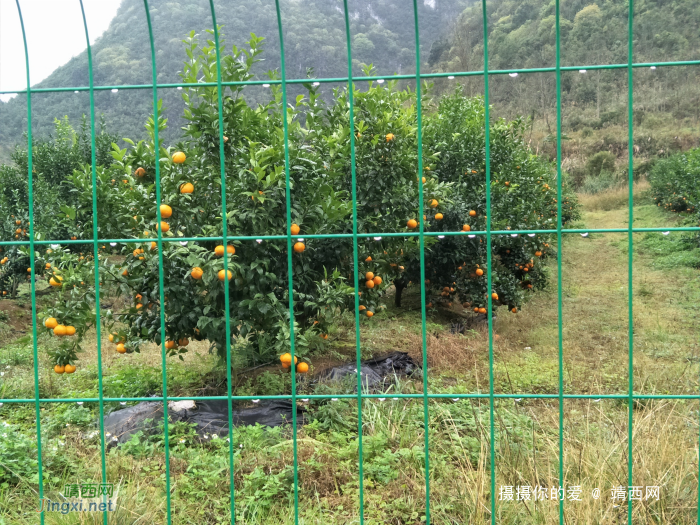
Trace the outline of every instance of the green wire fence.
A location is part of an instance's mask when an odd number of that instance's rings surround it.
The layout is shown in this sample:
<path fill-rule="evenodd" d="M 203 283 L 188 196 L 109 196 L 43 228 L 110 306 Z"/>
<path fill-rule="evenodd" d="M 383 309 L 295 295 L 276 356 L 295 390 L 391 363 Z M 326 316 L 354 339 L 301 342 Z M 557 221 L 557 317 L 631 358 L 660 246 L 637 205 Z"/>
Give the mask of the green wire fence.
<path fill-rule="evenodd" d="M 700 60 L 671 62 L 633 63 L 634 0 L 628 0 L 628 62 L 624 64 L 561 66 L 560 15 L 560 0 L 555 0 L 556 24 L 556 67 L 524 69 L 489 70 L 487 0 L 481 0 L 484 37 L 484 69 L 480 71 L 462 71 L 422 74 L 419 41 L 419 22 L 417 0 L 413 0 L 415 34 L 416 74 L 366 77 L 352 75 L 352 53 L 348 1 L 343 0 L 343 6 L 347 46 L 348 76 L 344 78 L 319 78 L 317 82 L 348 82 L 350 127 L 354 130 L 353 81 L 401 78 L 415 81 L 417 105 L 418 175 L 422 174 L 421 80 L 434 78 L 484 76 L 485 122 L 486 231 L 470 231 L 469 235 L 485 236 L 487 245 L 487 290 L 491 289 L 491 242 L 494 235 L 557 233 L 558 337 L 558 394 L 495 394 L 494 389 L 494 367 L 492 299 L 488 293 L 489 361 L 489 393 L 435 394 L 428 390 L 425 300 L 421 300 L 423 394 L 394 394 L 395 398 L 422 399 L 424 416 L 425 488 L 425 522 L 430 524 L 429 400 L 445 398 L 464 399 L 488 399 L 490 412 L 489 442 L 491 494 L 490 499 L 491 522 L 496 524 L 496 464 L 494 438 L 494 405 L 496 399 L 519 398 L 559 400 L 559 479 L 563 489 L 564 469 L 563 453 L 564 399 L 611 399 L 628 400 L 628 484 L 632 486 L 633 464 L 633 405 L 635 399 L 700 399 L 700 395 L 669 395 L 635 394 L 633 390 L 633 234 L 641 232 L 699 231 L 700 227 L 674 228 L 633 228 L 633 177 L 629 177 L 629 224 L 627 228 L 587 229 L 562 229 L 562 211 L 561 128 L 562 124 L 561 73 L 568 71 L 607 69 L 626 69 L 628 78 L 628 152 L 629 174 L 633 173 L 633 69 L 638 68 L 700 65 Z M 562 235 L 569 233 L 628 233 L 628 312 L 629 334 L 628 394 L 594 395 L 564 394 L 563 363 Z M 557 117 L 556 149 L 557 153 L 557 229 L 491 231 L 490 203 L 489 76 L 511 73 L 555 73 Z M 227 396 L 171 397 L 167 392 L 165 339 L 161 344 L 162 370 L 162 396 L 154 397 L 111 398 L 103 396 L 103 388 L 98 259 L 98 244 L 106 242 L 132 242 L 133 239 L 98 239 L 95 146 L 95 91 L 116 89 L 152 89 L 154 112 L 158 106 L 158 89 L 192 87 L 183 83 L 157 84 L 156 54 L 148 0 L 143 1 L 149 32 L 153 84 L 137 85 L 93 86 L 93 58 L 83 2 L 79 0 L 81 8 L 87 46 L 89 86 L 31 89 L 27 39 L 19 0 L 15 0 L 22 28 L 27 76 L 27 89 L 19 91 L 4 91 L 0 94 L 25 94 L 27 99 L 28 149 L 29 241 L 0 241 L 0 245 L 22 245 L 30 247 L 30 266 L 34 268 L 34 246 L 50 244 L 79 244 L 85 240 L 34 240 L 32 136 L 32 95 L 47 92 L 86 91 L 90 94 L 93 206 L 93 244 L 95 268 L 98 386 L 99 396 L 95 398 L 40 398 L 39 386 L 36 281 L 31 280 L 32 325 L 35 392 L 34 399 L 0 399 L 1 403 L 35 403 L 39 479 L 39 498 L 44 498 L 40 411 L 41 403 L 95 402 L 99 404 L 102 483 L 106 483 L 104 403 L 118 401 L 162 401 L 164 413 L 164 440 L 166 479 L 167 523 L 171 524 L 171 490 L 169 453 L 168 400 L 228 400 L 229 438 L 232 437 L 232 400 L 287 399 L 296 405 L 297 395 L 296 377 L 292 374 L 292 395 L 256 396 L 232 396 L 230 318 L 226 315 L 227 373 Z M 424 237 L 438 235 L 466 235 L 466 232 L 425 232 L 423 216 L 423 187 L 419 184 L 419 232 L 391 233 L 358 233 L 357 228 L 357 206 L 355 152 L 355 134 L 350 132 L 352 182 L 353 234 L 305 235 L 309 238 L 353 238 L 354 286 L 359 290 L 358 259 L 358 239 L 377 236 L 419 237 L 421 269 L 421 299 L 425 298 Z M 224 165 L 222 86 L 276 84 L 281 86 L 283 107 L 287 108 L 287 84 L 306 83 L 306 79 L 286 79 L 283 23 L 279 0 L 275 1 L 281 51 L 281 80 L 222 82 L 219 67 L 216 82 L 198 83 L 198 87 L 209 86 L 218 87 L 219 133 L 223 218 L 226 210 L 226 175 Z M 228 236 L 227 220 L 223 220 L 223 237 L 164 238 L 157 228 L 158 237 L 160 300 L 163 305 L 163 241 L 287 240 L 289 275 L 289 309 L 293 313 L 292 274 L 292 234 L 260 236 Z M 357 373 L 357 394 L 304 395 L 305 399 L 348 398 L 358 400 L 359 465 L 359 523 L 364 524 L 364 498 L 362 401 L 386 395 L 363 393 L 361 375 Z M 297 445 L 297 414 L 293 409 L 294 505 L 294 523 L 299 524 L 299 491 Z M 285 164 L 287 223 L 291 225 L 290 176 L 287 119 L 284 117 Z M 235 522 L 234 459 L 233 440 L 229 439 L 231 522 Z M 358 370 L 360 366 L 359 296 L 355 293 L 355 345 Z M 220 65 L 219 37 L 213 0 L 209 0 L 214 33 L 217 65 Z M 160 207 L 161 197 L 159 166 L 157 161 L 155 167 L 157 223 L 161 221 Z M 294 316 L 290 315 L 290 332 L 292 361 L 295 353 Z M 559 497 L 559 523 L 564 523 L 564 499 Z M 627 521 L 632 524 L 632 500 L 628 498 Z M 157 124 L 154 128 L 155 152 L 159 147 L 159 132 Z M 161 332 L 165 334 L 165 313 L 160 309 Z M 229 289 L 224 286 L 226 311 L 229 311 Z M 224 272 L 228 271 L 228 258 L 224 257 Z M 108 523 L 108 512 L 103 514 L 104 524 Z M 44 513 L 39 518 L 44 523 Z"/>

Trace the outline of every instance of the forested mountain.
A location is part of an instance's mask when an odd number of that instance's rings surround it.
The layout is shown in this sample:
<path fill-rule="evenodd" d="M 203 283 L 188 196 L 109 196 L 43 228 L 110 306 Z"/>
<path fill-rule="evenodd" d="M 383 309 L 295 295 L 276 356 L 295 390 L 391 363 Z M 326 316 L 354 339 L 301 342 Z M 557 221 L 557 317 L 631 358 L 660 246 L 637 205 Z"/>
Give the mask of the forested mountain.
<path fill-rule="evenodd" d="M 634 83 L 635 126 L 638 133 L 657 133 L 641 144 L 641 155 L 686 148 L 697 143 L 700 112 L 700 66 L 635 68 Z M 342 77 L 347 74 L 346 39 L 342 3 L 338 0 L 285 0 L 281 2 L 287 78 Z M 562 74 L 563 132 L 580 133 L 621 158 L 626 148 L 627 98 L 627 69 L 569 71 Z M 555 66 L 555 0 L 487 0 L 489 70 Z M 373 63 L 378 74 L 411 73 L 415 71 L 414 3 L 409 0 L 349 0 L 354 75 L 362 75 L 362 64 Z M 483 69 L 483 23 L 481 2 L 477 0 L 419 0 L 422 72 L 472 71 Z M 585 67 L 594 64 L 623 64 L 627 62 L 628 6 L 627 0 L 561 0 L 561 65 Z M 700 3 L 695 0 L 635 0 L 633 60 L 637 62 L 659 62 L 700 59 Z M 151 80 L 151 64 L 148 30 L 141 0 L 123 0 L 114 21 L 93 47 L 95 85 L 148 84 Z M 490 93 L 494 116 L 531 116 L 536 146 L 554 151 L 551 139 L 556 129 L 556 85 L 554 73 L 491 76 Z M 155 37 L 158 82 L 178 82 L 185 55 L 182 41 L 192 29 L 201 35 L 212 26 L 208 0 L 152 0 L 150 4 Z M 274 0 L 242 0 L 234 2 L 215 1 L 218 24 L 222 25 L 229 52 L 232 45 L 243 46 L 251 32 L 264 38 L 265 60 L 254 69 L 257 78 L 265 79 L 269 70 L 280 70 L 280 46 Z M 108 129 L 121 136 L 142 137 L 144 121 L 152 111 L 152 92 L 148 89 L 97 92 L 96 111 L 105 115 Z M 56 94 L 38 94 L 33 97 L 33 119 L 35 130 L 46 135 L 53 127 L 53 118 L 68 115 L 73 123 L 89 112 L 88 93 L 65 92 Z M 0 106 L 0 150 L 17 141 L 26 127 L 26 101 L 22 95 Z M 88 85 L 87 58 L 85 52 L 57 70 L 38 87 Z M 171 119 L 164 140 L 173 142 L 180 134 L 182 107 L 181 90 L 163 89 L 158 92 Z M 467 94 L 483 95 L 483 78 L 478 76 L 435 80 L 435 95 L 450 91 L 455 81 L 465 84 Z M 252 102 L 266 100 L 270 90 L 257 86 L 246 88 L 243 96 Z M 321 88 L 327 97 L 338 84 L 327 84 Z M 289 85 L 290 96 L 302 92 L 299 85 Z M 571 159 L 570 144 L 565 144 L 565 155 Z M 662 130 L 667 131 L 667 139 L 657 139 Z M 582 152 L 582 159 L 596 151 Z"/>
<path fill-rule="evenodd" d="M 305 78 L 310 68 L 314 77 L 347 77 L 346 40 L 343 3 L 337 0 L 282 0 L 281 5 L 287 74 L 287 78 Z M 415 72 L 415 44 L 413 2 L 409 0 L 349 0 L 349 6 L 355 75 L 362 75 L 361 63 L 373 63 L 380 74 Z M 124 0 L 106 33 L 93 46 L 95 85 L 149 84 L 152 76 L 148 29 L 142 0 Z M 154 32 L 159 83 L 180 82 L 178 74 L 186 57 L 182 41 L 191 30 L 201 34 L 213 27 L 208 0 L 151 0 L 150 5 Z M 253 32 L 264 39 L 266 61 L 256 68 L 257 77 L 264 79 L 268 70 L 279 70 L 281 65 L 279 34 L 274 0 L 238 0 L 234 2 L 219 0 L 214 2 L 218 24 L 222 26 L 229 53 L 232 45 L 243 46 Z M 143 125 L 148 114 L 152 112 L 152 92 L 148 90 L 121 90 L 117 93 L 99 91 L 96 96 L 96 111 L 105 114 L 109 129 L 123 136 L 138 137 L 143 135 Z M 88 93 L 65 92 L 56 94 L 37 94 L 32 98 L 34 130 L 44 134 L 52 130 L 54 118 L 67 115 L 76 123 L 81 115 L 90 111 Z M 424 57 L 428 56 L 432 42 L 445 33 L 450 23 L 472 0 L 431 0 L 418 2 L 421 25 L 420 39 Z M 19 96 L 5 104 L 0 103 L 0 144 L 14 143 L 26 128 L 26 98 Z M 83 53 L 58 69 L 36 87 L 88 86 L 87 54 Z M 159 93 L 169 116 L 182 114 L 183 105 L 180 91 L 164 88 Z M 243 95 L 250 100 L 262 100 L 267 96 L 263 88 L 249 88 Z M 167 140 L 179 135 L 181 120 L 171 119 Z M 327 86 L 328 93 L 335 86 Z"/>
<path fill-rule="evenodd" d="M 489 0 L 487 4 L 489 36 L 489 66 L 490 70 L 548 67 L 555 67 L 555 0 Z M 560 0 L 561 66 L 584 66 L 600 64 L 626 64 L 628 59 L 628 2 L 621 0 Z M 636 0 L 634 17 L 633 61 L 637 63 L 700 60 L 700 4 L 695 0 Z M 627 73 L 625 69 L 569 71 L 562 74 L 562 98 L 566 109 L 564 122 L 575 129 L 582 126 L 600 127 L 611 120 L 620 121 L 627 114 L 619 109 L 627 104 Z M 661 111 L 672 112 L 675 118 L 699 118 L 698 82 L 700 66 L 635 69 L 635 113 L 641 120 L 648 112 Z M 492 77 L 490 96 L 498 110 L 545 117 L 550 130 L 556 101 L 556 77 L 551 73 Z M 434 44 L 429 60 L 434 71 L 457 71 L 482 70 L 484 62 L 482 10 L 480 4 L 465 9 L 447 37 Z M 466 82 L 474 93 L 483 93 L 483 79 L 475 78 Z M 593 110 L 591 115 L 583 115 L 583 108 Z"/>

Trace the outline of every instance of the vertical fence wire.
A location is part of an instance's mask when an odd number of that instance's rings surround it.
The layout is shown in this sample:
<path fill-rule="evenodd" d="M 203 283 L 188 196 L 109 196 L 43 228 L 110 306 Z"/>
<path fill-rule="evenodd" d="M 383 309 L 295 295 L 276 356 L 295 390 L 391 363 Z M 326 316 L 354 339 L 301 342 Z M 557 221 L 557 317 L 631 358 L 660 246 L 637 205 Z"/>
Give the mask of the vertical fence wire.
<path fill-rule="evenodd" d="M 292 223 L 291 209 L 290 170 L 290 163 L 288 133 L 288 118 L 286 72 L 285 59 L 284 37 L 280 5 L 279 0 L 275 0 L 276 11 L 280 43 L 281 65 L 282 112 L 284 145 L 285 171 L 286 224 L 286 231 L 288 266 L 289 316 L 290 328 L 290 341 L 291 357 L 290 370 L 292 386 L 292 415 L 293 449 L 294 501 L 294 523 L 298 525 L 299 521 L 298 459 L 296 389 L 295 325 L 293 283 L 293 257 L 291 227 Z"/>
<path fill-rule="evenodd" d="M 106 483 L 106 467 L 104 421 L 104 401 L 102 367 L 101 331 L 100 320 L 100 295 L 99 248 L 98 214 L 97 197 L 96 154 L 95 125 L 95 107 L 92 51 L 83 0 L 79 0 L 84 28 L 87 48 L 89 82 L 91 145 L 91 162 L 93 241 L 95 300 L 95 317 L 98 378 L 100 448 L 101 472 L 102 483 Z M 106 511 L 103 515 L 103 523 L 107 525 L 108 517 Z M 107 496 L 103 495 L 103 502 Z"/>
<path fill-rule="evenodd" d="M 564 404 L 563 347 L 563 293 L 562 258 L 563 254 L 562 237 L 563 220 L 562 213 L 562 162 L 561 158 L 562 152 L 561 144 L 562 140 L 561 82 L 561 51 L 560 28 L 560 0 L 555 1 L 555 26 L 556 95 L 557 127 L 556 136 L 557 156 L 556 160 L 557 178 L 557 319 L 558 353 L 559 429 L 559 486 L 562 492 L 561 497 L 558 489 L 557 493 L 559 509 L 559 523 L 564 524 L 564 499 L 563 495 L 565 490 L 564 467 Z"/>
<path fill-rule="evenodd" d="M 484 171 L 486 179 L 486 217 L 487 239 L 487 308 L 489 339 L 489 448 L 490 459 L 489 461 L 491 494 L 490 508 L 491 512 L 491 523 L 496 524 L 496 506 L 495 489 L 496 485 L 495 454 L 494 374 L 494 353 L 492 335 L 492 305 L 490 292 L 491 284 L 491 255 L 490 251 L 491 239 L 490 208 L 490 121 L 488 55 L 488 14 L 486 4 L 486 0 L 482 0 L 484 63 L 483 77 L 484 81 L 484 124 L 485 158 Z"/>
<path fill-rule="evenodd" d="M 30 71 L 27 36 L 19 0 L 15 0 L 22 32 L 25 58 L 27 89 L 27 113 L 28 169 L 28 211 L 30 234 L 29 242 L 30 260 L 30 269 L 35 269 L 34 228 L 33 185 L 33 157 L 32 116 Z M 38 354 L 37 312 L 35 282 L 35 272 L 30 272 L 32 315 L 32 341 L 34 372 L 35 414 L 37 434 L 37 452 L 39 497 L 42 501 L 44 496 L 41 428 L 40 387 L 39 381 Z M 40 515 L 40 524 L 44 525 L 45 519 L 43 511 Z"/>
<path fill-rule="evenodd" d="M 633 397 L 634 375 L 633 357 L 634 343 L 633 296 L 633 222 L 634 218 L 633 203 L 634 178 L 633 173 L 634 134 L 633 109 L 633 34 L 634 12 L 634 0 L 629 0 L 628 21 L 628 60 L 627 64 L 628 88 L 628 206 L 629 213 L 628 220 L 628 343 L 628 434 L 628 487 L 632 487 L 633 481 L 633 417 L 634 401 Z M 627 501 L 627 524 L 632 525 L 632 500 L 629 496 L 628 488 Z"/>
<path fill-rule="evenodd" d="M 216 61 L 217 83 L 218 124 L 219 130 L 219 156 L 221 183 L 222 207 L 222 235 L 224 274 L 223 284 L 224 288 L 225 323 L 226 336 L 225 340 L 226 348 L 227 400 L 228 422 L 230 500 L 231 524 L 235 523 L 235 516 L 234 451 L 234 441 L 232 403 L 232 371 L 230 309 L 230 285 L 228 265 L 229 258 L 228 249 L 228 224 L 226 190 L 226 177 L 224 143 L 223 98 L 223 91 L 221 71 L 220 42 L 216 13 L 213 0 L 209 1 L 213 26 Z"/>
<path fill-rule="evenodd" d="M 165 309 L 163 261 L 163 255 L 162 218 L 160 209 L 161 199 L 159 126 L 159 114 L 157 98 L 157 75 L 154 39 L 148 1 L 144 0 L 144 5 L 148 24 L 151 53 L 152 81 L 154 104 L 154 151 L 155 173 L 156 213 L 156 224 L 158 259 L 160 335 L 163 406 L 164 440 L 165 469 L 166 509 L 167 524 L 169 525 L 172 521 L 170 459 L 169 430 L 169 413 L 168 409 L 166 351 Z M 92 71 L 90 77 L 92 83 Z"/>
<path fill-rule="evenodd" d="M 357 218 L 357 184 L 354 117 L 354 86 L 352 68 L 352 57 L 351 36 L 349 20 L 348 0 L 343 0 L 343 4 L 347 47 L 348 75 L 349 127 L 352 204 L 353 250 L 353 281 L 354 291 L 355 348 L 356 356 L 357 382 L 358 423 L 358 465 L 359 487 L 359 519 L 360 525 L 364 525 L 364 458 L 363 447 L 362 390 L 363 386 L 362 379 L 361 350 L 360 316 L 359 303 L 359 264 Z"/>
<path fill-rule="evenodd" d="M 429 417 L 427 340 L 426 317 L 426 307 L 427 295 L 425 289 L 425 256 L 423 211 L 424 207 L 424 198 L 422 178 L 423 174 L 422 127 L 422 103 L 420 67 L 420 46 L 419 23 L 417 0 L 413 0 L 416 62 L 416 98 L 417 120 L 417 176 L 419 192 L 419 203 L 418 212 L 420 220 L 419 244 L 420 252 L 421 286 L 421 318 L 423 403 L 424 435 L 425 489 L 425 512 L 426 524 L 430 525 L 430 472 L 429 449 Z"/>

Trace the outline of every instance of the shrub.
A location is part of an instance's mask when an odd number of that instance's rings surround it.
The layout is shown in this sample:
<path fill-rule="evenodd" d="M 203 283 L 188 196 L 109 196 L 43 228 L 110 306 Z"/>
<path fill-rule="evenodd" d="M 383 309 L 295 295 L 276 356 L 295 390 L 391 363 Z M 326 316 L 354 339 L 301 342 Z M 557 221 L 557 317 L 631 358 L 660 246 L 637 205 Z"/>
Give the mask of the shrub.
<path fill-rule="evenodd" d="M 665 159 L 658 160 L 651 170 L 650 177 L 651 191 L 653 198 L 657 205 L 670 211 L 690 213 L 696 211 L 700 197 L 697 181 L 700 176 L 700 148 L 677 154 Z"/>

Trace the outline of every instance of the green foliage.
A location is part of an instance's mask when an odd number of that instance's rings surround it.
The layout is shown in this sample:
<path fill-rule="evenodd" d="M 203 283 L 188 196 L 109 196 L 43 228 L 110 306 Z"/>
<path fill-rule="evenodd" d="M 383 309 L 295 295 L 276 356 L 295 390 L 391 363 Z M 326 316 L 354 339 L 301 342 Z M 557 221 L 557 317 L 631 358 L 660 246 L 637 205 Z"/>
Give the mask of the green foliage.
<path fill-rule="evenodd" d="M 603 172 L 614 173 L 616 157 L 609 152 L 604 151 L 595 154 L 588 159 L 586 163 L 586 169 L 589 176 L 594 177 L 600 176 Z"/>
<path fill-rule="evenodd" d="M 652 169 L 649 177 L 653 199 L 657 205 L 671 211 L 689 213 L 696 210 L 700 201 L 700 192 L 697 182 L 700 175 L 700 148 L 680 154 L 676 154 L 666 159 L 659 160 Z"/>
<path fill-rule="evenodd" d="M 0 467 L 0 487 L 5 489 L 12 485 L 23 483 L 33 484 L 38 482 L 37 442 L 35 437 L 31 437 L 25 434 L 18 428 L 3 421 L 0 425 L 0 456 L 2 460 Z"/>

